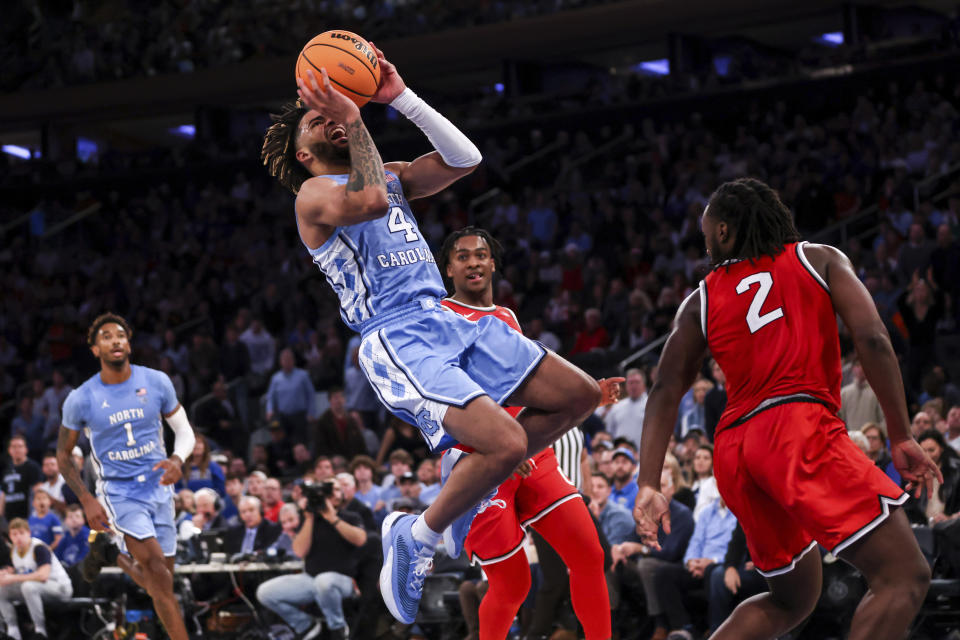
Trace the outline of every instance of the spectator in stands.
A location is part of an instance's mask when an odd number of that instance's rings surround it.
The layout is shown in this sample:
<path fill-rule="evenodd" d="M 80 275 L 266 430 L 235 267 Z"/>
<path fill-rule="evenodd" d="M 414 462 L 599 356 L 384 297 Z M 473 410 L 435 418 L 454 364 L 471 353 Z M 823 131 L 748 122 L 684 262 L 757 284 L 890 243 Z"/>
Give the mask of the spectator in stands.
<path fill-rule="evenodd" d="M 63 536 L 63 530 L 62 523 L 59 517 L 51 511 L 51 499 L 45 490 L 38 485 L 33 491 L 33 512 L 28 519 L 29 524 L 32 535 L 42 541 L 53 550 L 55 551 Z"/>
<path fill-rule="evenodd" d="M 413 472 L 409 471 L 402 474 L 397 480 L 397 485 L 401 494 L 392 502 L 387 504 L 387 511 L 396 510 L 396 505 L 398 501 L 403 500 L 412 513 L 421 513 L 426 510 L 427 506 L 420 499 L 420 494 L 422 490 L 422 486 Z"/>
<path fill-rule="evenodd" d="M 377 465 L 373 459 L 365 455 L 360 455 L 353 458 L 349 466 L 349 472 L 355 477 L 357 485 L 355 497 L 375 513 L 385 509 L 385 502 L 381 497 L 382 489 L 376 482 Z"/>
<path fill-rule="evenodd" d="M 611 554 L 618 579 L 616 585 L 622 590 L 627 587 L 640 588 L 643 592 L 648 616 L 653 619 L 659 619 L 665 614 L 665 609 L 655 585 L 655 577 L 660 570 L 666 567 L 677 567 L 682 569 L 681 561 L 694 530 L 694 523 L 691 510 L 674 499 L 675 487 L 673 473 L 665 467 L 661 477 L 661 492 L 669 502 L 671 530 L 667 535 L 661 527 L 658 537 L 659 550 L 652 549 L 643 544 L 635 529 L 626 542 L 611 547 Z M 659 640 L 666 639 L 666 628 L 661 622 L 653 637 Z"/>
<path fill-rule="evenodd" d="M 396 417 L 392 417 L 381 442 L 381 446 L 376 458 L 377 465 L 389 460 L 391 465 L 393 464 L 393 454 L 400 449 L 409 455 L 410 459 L 406 471 L 411 471 L 413 467 L 418 461 L 428 457 L 429 453 L 426 443 L 421 434 L 414 426 Z"/>
<path fill-rule="evenodd" d="M 342 599 L 354 595 L 357 568 L 362 558 L 360 548 L 367 542 L 367 534 L 358 515 L 343 508 L 343 495 L 334 481 L 331 497 L 325 500 L 322 507 L 310 505 L 304 513 L 304 521 L 292 544 L 295 555 L 304 558 L 304 572 L 300 574 L 279 576 L 261 584 L 257 590 L 257 598 L 262 604 L 282 618 L 301 638 L 317 638 L 322 625 L 300 609 L 302 605 L 316 601 L 322 611 L 330 638 L 343 640 L 348 634 L 342 608 Z"/>
<path fill-rule="evenodd" d="M 713 443 L 714 431 L 726 406 L 727 396 L 725 385 L 726 382 L 725 375 L 716 361 L 711 358 L 710 363 L 711 374 L 715 385 L 706 395 L 704 403 L 704 429 L 709 442 Z"/>
<path fill-rule="evenodd" d="M 43 408 L 43 411 L 46 416 L 46 430 L 50 430 L 52 426 L 55 433 L 60 425 L 61 408 L 64 401 L 69 393 L 73 388 L 67 383 L 63 374 L 59 369 L 54 369 L 52 376 L 52 381 L 51 385 L 45 389 L 40 402 Z"/>
<path fill-rule="evenodd" d="M 240 501 L 238 507 L 241 524 L 227 530 L 224 536 L 224 551 L 230 555 L 239 553 L 249 554 L 267 549 L 280 535 L 281 527 L 274 523 L 263 519 L 261 502 L 259 498 L 252 496 L 244 496 Z"/>
<path fill-rule="evenodd" d="M 718 570 L 711 572 L 708 584 L 708 613 L 709 633 L 713 633 L 733 611 L 735 604 L 750 596 L 767 591 L 766 580 L 756 571 L 749 554 L 744 533 L 738 522 L 732 534 L 723 563 L 723 572 Z"/>
<path fill-rule="evenodd" d="M 218 369 L 219 351 L 211 336 L 204 331 L 197 331 L 192 337 L 192 345 L 188 355 L 189 367 L 189 378 L 191 386 L 191 397 L 199 397 L 204 391 L 212 386 L 218 375 Z"/>
<path fill-rule="evenodd" d="M 901 245 L 897 261 L 900 272 L 900 276 L 903 281 L 908 281 L 914 273 L 926 273 L 929 266 L 934 247 L 927 237 L 923 225 L 918 222 L 913 222 L 909 227 L 907 242 Z"/>
<path fill-rule="evenodd" d="M 43 480 L 40 485 L 47 493 L 51 501 L 51 508 L 56 512 L 59 517 L 64 517 L 66 506 L 63 493 L 64 481 L 62 477 L 59 473 L 59 468 L 55 452 L 49 451 L 44 456 L 42 463 L 41 472 L 43 476 Z"/>
<path fill-rule="evenodd" d="M 911 435 L 915 438 L 919 438 L 920 435 L 930 429 L 934 428 L 935 424 L 930 415 L 930 414 L 925 411 L 919 411 L 914 416 L 911 423 Z"/>
<path fill-rule="evenodd" d="M 86 525 L 82 507 L 76 503 L 67 507 L 65 520 L 63 537 L 57 547 L 55 553 L 65 568 L 71 567 L 82 561 L 89 551 L 88 537 L 91 529 Z"/>
<path fill-rule="evenodd" d="M 926 278 L 922 278 L 918 272 L 914 272 L 906 291 L 901 294 L 897 301 L 898 309 L 909 334 L 909 349 L 904 383 L 909 391 L 917 391 L 920 385 L 922 373 L 925 368 L 938 361 L 934 347 L 937 325 L 944 312 L 944 298 L 942 290 L 934 283 L 929 273 Z"/>
<path fill-rule="evenodd" d="M 29 506 L 31 498 L 31 489 L 42 480 L 42 473 L 38 463 L 28 457 L 27 439 L 21 434 L 14 433 L 9 440 L 8 449 L 8 460 L 4 467 L 2 479 L 2 514 L 9 520 L 16 518 L 25 519 L 29 517 Z"/>
<path fill-rule="evenodd" d="M 682 567 L 677 565 L 664 565 L 657 570 L 654 582 L 658 597 L 664 608 L 665 616 L 670 628 L 690 632 L 694 631 L 689 613 L 686 609 L 683 600 L 683 593 L 701 585 L 709 586 L 710 576 L 716 570 L 724 571 L 723 563 L 732 534 L 737 522 L 735 517 L 722 500 L 718 499 L 712 502 L 703 512 L 696 524 L 685 553 Z M 687 640 L 692 640 L 693 635 L 689 635 Z"/>
<path fill-rule="evenodd" d="M 222 513 L 222 498 L 212 489 L 207 486 L 197 490 L 194 495 L 195 509 L 194 520 L 199 513 L 202 519 L 202 526 L 198 526 L 202 531 L 210 530 L 217 530 L 226 529 L 228 525 Z"/>
<path fill-rule="evenodd" d="M 219 371 L 225 381 L 230 382 L 244 377 L 251 370 L 250 355 L 247 345 L 239 339 L 239 335 L 234 325 L 230 324 L 225 328 L 224 339 L 219 352 Z M 245 395 L 245 389 L 241 396 Z"/>
<path fill-rule="evenodd" d="M 600 310 L 596 308 L 590 308 L 585 311 L 584 316 L 584 328 L 577 334 L 574 345 L 570 352 L 571 355 L 603 350 L 610 345 L 610 339 L 609 334 L 606 329 L 602 324 L 602 315 Z"/>
<path fill-rule="evenodd" d="M 239 519 L 238 504 L 243 495 L 244 486 L 243 476 L 235 473 L 228 473 L 225 483 L 225 489 L 224 506 L 221 514 L 227 526 L 233 526 L 239 523 Z"/>
<path fill-rule="evenodd" d="M 955 452 L 960 453 L 960 406 L 952 406 L 949 410 L 946 417 L 946 430 L 944 436 L 948 445 L 953 448 Z"/>
<path fill-rule="evenodd" d="M 271 546 L 267 548 L 278 552 L 282 551 L 288 555 L 296 556 L 293 550 L 293 541 L 301 524 L 300 512 L 296 505 L 291 503 L 286 503 L 282 505 L 279 514 L 279 523 L 281 527 L 281 532 L 279 536 Z"/>
<path fill-rule="evenodd" d="M 249 354 L 251 372 L 265 380 L 274 365 L 275 353 L 276 346 L 274 337 L 269 334 L 264 328 L 261 318 L 254 318 L 249 327 L 239 336 L 239 340 L 246 346 Z"/>
<path fill-rule="evenodd" d="M 867 380 L 858 358 L 853 357 L 851 364 L 852 381 L 841 389 L 841 405 L 838 415 L 846 424 L 848 430 L 861 430 L 867 423 L 884 424 L 884 416 L 878 400 Z"/>
<path fill-rule="evenodd" d="M 35 636 L 47 637 L 43 601 L 64 602 L 72 596 L 73 588 L 70 579 L 59 560 L 45 543 L 32 536 L 28 523 L 21 518 L 14 518 L 9 525 L 9 534 L 12 544 L 12 549 L 3 548 L 4 555 L 0 562 L 0 613 L 6 626 L 6 634 L 14 640 L 20 640 L 21 636 L 13 601 L 19 600 L 25 603 L 33 623 Z"/>
<path fill-rule="evenodd" d="M 927 524 L 931 526 L 950 519 L 960 518 L 960 455 L 956 454 L 947 444 L 942 434 L 933 428 L 920 434 L 918 441 L 920 445 L 940 468 L 944 481 L 942 485 L 934 478 L 934 490 L 929 496 L 926 487 L 921 488 L 920 498 L 912 498 L 905 504 L 905 509 L 912 522 L 919 524 Z"/>
<path fill-rule="evenodd" d="M 202 403 L 197 407 L 195 425 L 200 431 L 216 443 L 218 450 L 237 451 L 244 451 L 246 446 L 247 438 L 238 417 L 238 413 L 230 399 L 225 381 L 221 375 L 214 383 L 211 391 L 213 397 Z"/>
<path fill-rule="evenodd" d="M 590 484 L 591 491 L 589 507 L 592 514 L 600 524 L 601 529 L 609 544 L 616 545 L 625 541 L 634 532 L 635 524 L 630 510 L 610 500 L 612 486 L 609 478 L 601 473 L 595 472 L 591 475 Z"/>
<path fill-rule="evenodd" d="M 209 487 L 216 491 L 221 497 L 225 495 L 225 479 L 223 470 L 217 462 L 211 460 L 211 452 L 206 439 L 202 434 L 196 434 L 196 440 L 192 454 L 188 460 L 184 462 L 183 478 L 176 485 L 176 489 L 186 487 L 195 492 L 204 487 Z"/>
<path fill-rule="evenodd" d="M 630 369 L 625 372 L 626 396 L 613 405 L 604 417 L 605 429 L 612 437 L 627 437 L 638 446 L 641 440 L 643 420 L 647 399 L 647 387 L 645 373 L 639 369 Z"/>
<path fill-rule="evenodd" d="M 693 403 L 689 410 L 682 414 L 679 421 L 678 430 L 679 428 L 678 436 L 682 438 L 686 436 L 691 430 L 698 430 L 702 433 L 705 433 L 705 400 L 708 393 L 714 386 L 713 383 L 705 378 L 700 378 L 694 384 L 692 390 L 692 395 Z"/>
<path fill-rule="evenodd" d="M 613 468 L 613 487 L 611 495 L 611 499 L 617 504 L 632 511 L 638 489 L 636 482 L 636 462 L 635 453 L 625 446 L 620 446 L 612 454 Z"/>
<path fill-rule="evenodd" d="M 343 455 L 350 459 L 356 456 L 368 452 L 363 432 L 363 424 L 356 412 L 347 412 L 345 395 L 342 389 L 334 388 L 329 391 L 329 408 L 321 415 L 314 428 L 314 436 L 312 440 L 314 448 L 313 454 L 325 453 L 330 454 L 335 453 Z"/>
<path fill-rule="evenodd" d="M 266 396 L 266 420 L 271 421 L 274 417 L 278 418 L 292 441 L 306 441 L 308 437 L 307 420 L 316 420 L 316 393 L 309 375 L 304 369 L 296 368 L 293 351 L 287 347 L 280 354 L 279 358 L 281 369 L 272 376 Z"/>
<path fill-rule="evenodd" d="M 263 471 L 259 470 L 254 470 L 248 475 L 247 480 L 245 494 L 260 498 L 263 493 L 263 487 L 267 477 Z M 238 504 L 238 511 L 239 509 L 239 502 Z"/>
<path fill-rule="evenodd" d="M 377 416 L 382 407 L 373 389 L 359 365 L 359 356 L 360 336 L 356 335 L 348 342 L 343 375 L 343 390 L 345 398 L 345 406 L 348 411 L 356 411 L 360 416 L 366 430 L 370 430 L 378 434 L 383 430 L 378 422 Z M 378 448 L 371 449 L 369 445 L 364 453 L 370 453 Z"/>
<path fill-rule="evenodd" d="M 438 461 L 431 458 L 425 458 L 418 466 L 416 472 L 417 478 L 423 487 L 420 495 L 420 499 L 424 504 L 429 505 L 435 500 L 441 488 L 440 483 L 440 471 Z"/>
<path fill-rule="evenodd" d="M 11 422 L 10 427 L 10 433 L 23 436 L 31 455 L 32 460 L 35 456 L 39 461 L 39 456 L 45 449 L 44 434 L 45 420 L 43 416 L 34 412 L 34 398 L 26 393 L 18 402 L 18 412 Z"/>
<path fill-rule="evenodd" d="M 307 445 L 303 443 L 294 443 L 292 454 L 293 460 L 293 464 L 292 468 L 288 470 L 288 477 L 301 477 L 310 472 L 313 466 L 313 457 Z"/>
<path fill-rule="evenodd" d="M 408 472 L 412 471 L 414 460 L 410 453 L 403 449 L 395 449 L 389 456 L 388 462 L 389 468 L 389 472 L 383 479 L 381 483 L 382 490 L 380 497 L 387 505 L 401 494 L 398 482 L 399 477 Z"/>
<path fill-rule="evenodd" d="M 316 481 L 322 481 L 330 479 L 334 477 L 336 472 L 335 472 L 331 458 L 325 455 L 321 455 L 316 458 L 313 471 Z"/>
<path fill-rule="evenodd" d="M 282 494 L 282 486 L 280 482 L 277 478 L 268 478 L 265 482 L 262 496 L 263 510 L 263 517 L 270 522 L 279 523 L 279 511 L 283 505 Z"/>
<path fill-rule="evenodd" d="M 720 497 L 713 473 L 713 446 L 704 443 L 699 445 L 695 452 L 692 467 L 693 472 L 691 489 L 696 497 L 696 505 L 693 512 L 694 520 L 698 521 L 700 516 L 708 506 Z"/>
<path fill-rule="evenodd" d="M 346 472 L 337 473 L 335 478 L 343 494 L 343 509 L 354 512 L 361 517 L 364 529 L 371 533 L 377 533 L 377 524 L 374 517 L 373 511 L 363 502 L 356 497 L 357 485 L 354 476 Z"/>

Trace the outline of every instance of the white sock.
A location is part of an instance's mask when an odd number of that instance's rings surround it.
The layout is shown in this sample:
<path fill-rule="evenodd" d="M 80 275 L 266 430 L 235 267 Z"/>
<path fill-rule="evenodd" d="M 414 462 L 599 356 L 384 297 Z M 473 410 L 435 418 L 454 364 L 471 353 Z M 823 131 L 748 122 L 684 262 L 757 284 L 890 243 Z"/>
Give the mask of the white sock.
<path fill-rule="evenodd" d="M 436 547 L 442 537 L 442 532 L 439 533 L 432 530 L 425 521 L 423 515 L 419 515 L 412 526 L 412 534 L 414 539 L 422 545 L 432 548 Z"/>

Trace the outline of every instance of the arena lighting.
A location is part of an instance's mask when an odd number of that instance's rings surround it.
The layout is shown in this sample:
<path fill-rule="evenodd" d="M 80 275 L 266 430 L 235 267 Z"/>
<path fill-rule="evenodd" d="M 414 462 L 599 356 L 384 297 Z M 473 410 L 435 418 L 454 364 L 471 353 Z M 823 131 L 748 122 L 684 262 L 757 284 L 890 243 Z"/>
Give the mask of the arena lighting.
<path fill-rule="evenodd" d="M 494 84 L 494 90 L 498 93 L 503 93 L 505 89 L 505 85 L 499 82 Z"/>
<path fill-rule="evenodd" d="M 815 38 L 816 41 L 828 46 L 839 46 L 844 44 L 844 36 L 843 32 L 827 32 Z"/>
<path fill-rule="evenodd" d="M 668 59 L 655 59 L 657 60 L 652 60 L 641 62 L 634 66 L 635 71 L 656 75 L 670 75 L 670 65 Z"/>
<path fill-rule="evenodd" d="M 2 151 L 10 155 L 24 159 L 30 159 L 32 155 L 30 149 L 15 145 L 2 145 Z"/>
<path fill-rule="evenodd" d="M 196 126 L 189 124 L 181 125 L 170 129 L 170 132 L 181 137 L 192 138 L 196 135 Z"/>
<path fill-rule="evenodd" d="M 78 136 L 76 147 L 76 153 L 78 159 L 85 162 L 98 153 L 98 146 L 96 141 Z"/>

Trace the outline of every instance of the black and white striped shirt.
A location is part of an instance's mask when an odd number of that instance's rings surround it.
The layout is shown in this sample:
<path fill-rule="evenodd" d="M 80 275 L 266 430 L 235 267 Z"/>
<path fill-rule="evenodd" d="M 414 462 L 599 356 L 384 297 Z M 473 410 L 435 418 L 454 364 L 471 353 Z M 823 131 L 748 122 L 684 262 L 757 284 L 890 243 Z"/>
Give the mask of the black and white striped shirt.
<path fill-rule="evenodd" d="M 584 435 L 580 428 L 575 426 L 567 432 L 552 444 L 558 462 L 559 468 L 575 487 L 582 491 L 581 457 L 584 446 Z"/>

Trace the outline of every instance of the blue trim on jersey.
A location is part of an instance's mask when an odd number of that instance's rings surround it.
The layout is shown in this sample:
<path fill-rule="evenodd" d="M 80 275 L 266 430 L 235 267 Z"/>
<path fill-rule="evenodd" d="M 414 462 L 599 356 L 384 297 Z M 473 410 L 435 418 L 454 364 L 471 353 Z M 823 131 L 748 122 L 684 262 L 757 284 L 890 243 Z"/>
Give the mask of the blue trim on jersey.
<path fill-rule="evenodd" d="M 381 331 L 377 335 L 378 340 L 395 366 L 402 371 L 417 390 L 420 395 L 425 398 L 446 404 L 455 406 L 462 408 L 472 400 L 482 395 L 487 395 L 481 388 L 462 399 L 454 398 L 432 394 L 426 391 L 407 366 L 401 362 L 395 351 Z"/>
<path fill-rule="evenodd" d="M 371 317 L 375 315 L 371 300 L 372 298 L 372 285 L 364 268 L 358 247 L 351 237 L 345 231 L 341 230 L 340 236 L 344 243 L 352 253 L 361 277 L 366 287 L 366 294 L 364 298 L 364 305 Z"/>

